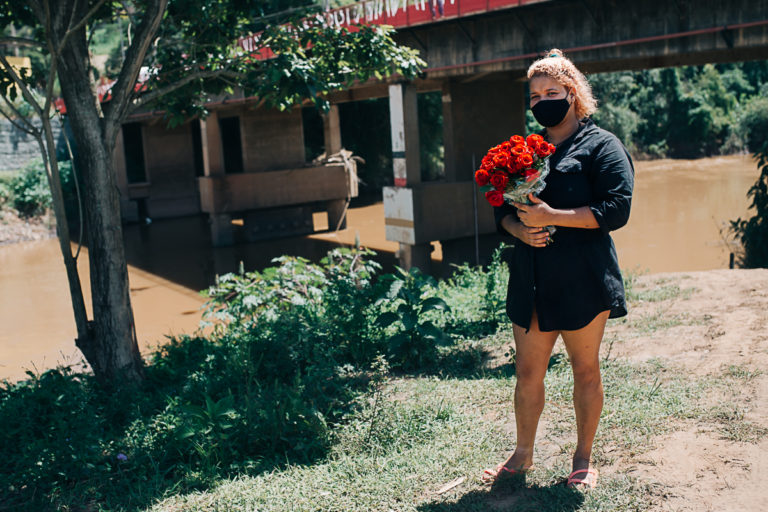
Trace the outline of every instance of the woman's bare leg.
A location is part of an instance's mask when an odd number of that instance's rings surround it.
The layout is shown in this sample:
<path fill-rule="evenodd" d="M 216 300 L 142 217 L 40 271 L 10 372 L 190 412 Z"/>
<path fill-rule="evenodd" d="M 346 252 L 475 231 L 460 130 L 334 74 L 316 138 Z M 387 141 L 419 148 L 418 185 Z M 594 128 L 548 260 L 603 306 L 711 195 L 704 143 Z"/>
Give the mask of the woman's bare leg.
<path fill-rule="evenodd" d="M 504 464 L 508 469 L 525 469 L 532 465 L 534 444 L 538 421 L 543 409 L 545 400 L 544 379 L 553 347 L 559 332 L 540 332 L 535 310 L 528 334 L 523 327 L 513 324 L 513 331 L 515 342 L 515 364 L 516 382 L 514 402 L 517 431 L 517 444 L 514 452 Z"/>
<path fill-rule="evenodd" d="M 589 468 L 592 449 L 603 405 L 603 392 L 599 364 L 599 348 L 610 311 L 603 311 L 584 328 L 573 331 L 561 331 L 562 337 L 571 362 L 574 376 L 574 389 L 573 396 L 577 427 L 577 445 L 573 460 L 573 470 Z"/>

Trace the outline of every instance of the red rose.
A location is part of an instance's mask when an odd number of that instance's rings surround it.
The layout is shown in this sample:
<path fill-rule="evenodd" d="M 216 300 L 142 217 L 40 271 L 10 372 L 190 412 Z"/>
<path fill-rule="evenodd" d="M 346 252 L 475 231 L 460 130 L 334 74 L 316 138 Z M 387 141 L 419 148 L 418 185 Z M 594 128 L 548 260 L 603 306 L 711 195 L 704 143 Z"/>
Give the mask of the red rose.
<path fill-rule="evenodd" d="M 526 151 L 525 145 L 521 144 L 519 144 L 511 148 L 511 154 L 514 156 L 519 156 L 525 153 Z"/>
<path fill-rule="evenodd" d="M 480 168 L 486 171 L 491 171 L 494 167 L 493 157 L 489 155 L 486 155 L 482 160 L 482 162 Z"/>
<path fill-rule="evenodd" d="M 533 157 L 529 154 L 526 153 L 518 157 L 516 162 L 519 167 L 524 167 L 522 168 L 530 167 L 533 163 Z"/>
<path fill-rule="evenodd" d="M 551 154 L 553 154 L 555 152 L 556 148 L 557 147 L 551 144 L 548 144 L 549 148 L 550 155 Z"/>
<path fill-rule="evenodd" d="M 493 158 L 493 162 L 495 167 L 502 167 L 502 168 L 510 166 L 510 157 L 508 153 L 504 152 L 496 153 Z"/>
<path fill-rule="evenodd" d="M 504 151 L 509 151 L 512 146 L 512 144 L 508 141 L 505 141 L 499 145 Z"/>
<path fill-rule="evenodd" d="M 522 136 L 518 135 L 515 135 L 510 138 L 510 142 L 514 145 L 519 145 L 524 144 L 525 140 Z"/>
<path fill-rule="evenodd" d="M 496 190 L 503 191 L 507 184 L 509 180 L 508 176 L 505 172 L 501 171 L 502 172 L 497 172 L 493 173 L 490 177 L 490 183 Z"/>
<path fill-rule="evenodd" d="M 501 191 L 496 190 L 492 190 L 485 193 L 485 197 L 490 204 L 495 207 L 501 206 L 505 202 Z"/>
<path fill-rule="evenodd" d="M 526 139 L 527 144 L 530 146 L 534 147 L 538 146 L 542 141 L 543 143 L 543 138 L 541 135 L 535 134 L 530 134 Z"/>
<path fill-rule="evenodd" d="M 476 183 L 480 186 L 484 186 L 488 184 L 490 179 L 489 173 L 484 169 L 478 169 L 475 174 L 475 179 Z"/>

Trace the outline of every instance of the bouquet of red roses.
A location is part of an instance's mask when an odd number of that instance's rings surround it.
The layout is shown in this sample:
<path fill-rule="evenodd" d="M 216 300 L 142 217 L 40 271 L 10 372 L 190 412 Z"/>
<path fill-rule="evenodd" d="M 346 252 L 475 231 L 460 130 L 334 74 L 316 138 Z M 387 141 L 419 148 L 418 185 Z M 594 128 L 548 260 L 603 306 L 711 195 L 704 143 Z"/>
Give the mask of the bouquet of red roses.
<path fill-rule="evenodd" d="M 545 186 L 544 179 L 549 171 L 548 158 L 555 150 L 555 146 L 547 142 L 539 134 L 532 134 L 525 138 L 519 135 L 514 135 L 510 139 L 490 149 L 483 158 L 480 168 L 475 173 L 475 180 L 480 187 L 489 203 L 493 206 L 501 206 L 505 201 L 529 204 L 528 193 L 538 194 Z"/>

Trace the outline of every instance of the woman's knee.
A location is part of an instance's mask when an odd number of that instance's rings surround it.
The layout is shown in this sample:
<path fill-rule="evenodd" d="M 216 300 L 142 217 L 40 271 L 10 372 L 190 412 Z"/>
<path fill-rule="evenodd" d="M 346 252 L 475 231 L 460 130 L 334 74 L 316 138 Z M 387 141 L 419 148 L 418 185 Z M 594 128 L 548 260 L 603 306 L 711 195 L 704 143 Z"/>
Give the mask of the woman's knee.
<path fill-rule="evenodd" d="M 516 361 L 515 366 L 515 374 L 519 385 L 527 387 L 532 386 L 538 386 L 543 385 L 544 378 L 546 374 L 546 364 L 542 369 L 539 365 L 527 363 L 523 361 Z"/>
<path fill-rule="evenodd" d="M 596 386 L 601 384 L 601 376 L 599 367 L 599 363 L 572 363 L 572 367 L 574 378 L 574 383 L 580 386 Z"/>

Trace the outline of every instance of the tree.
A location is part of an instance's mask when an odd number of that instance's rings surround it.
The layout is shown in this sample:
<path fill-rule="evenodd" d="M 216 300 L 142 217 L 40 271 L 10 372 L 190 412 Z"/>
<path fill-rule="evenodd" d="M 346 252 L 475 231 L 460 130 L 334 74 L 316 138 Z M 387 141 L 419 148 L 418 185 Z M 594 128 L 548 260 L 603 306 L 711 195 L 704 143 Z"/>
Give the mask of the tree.
<path fill-rule="evenodd" d="M 135 334 L 116 183 L 112 159 L 113 149 L 122 123 L 134 110 L 151 107 L 164 109 L 171 125 L 194 115 L 206 115 L 205 103 L 211 96 L 239 86 L 246 96 L 257 96 L 267 104 L 286 109 L 308 97 L 326 109 L 325 93 L 349 84 L 398 73 L 409 79 L 424 65 L 413 50 L 395 45 L 389 28 L 361 26 L 358 31 L 339 30 L 312 19 L 307 23 L 282 15 L 264 16 L 265 11 L 276 8 L 276 1 L 246 2 L 235 0 L 0 0 L 0 27 L 26 27 L 27 37 L 0 36 L 0 45 L 37 50 L 47 66 L 30 73 L 14 69 L 0 53 L 0 93 L 7 108 L 1 111 L 19 128 L 37 138 L 49 178 L 61 249 L 67 273 L 77 330 L 75 342 L 101 382 L 141 381 L 143 367 Z M 83 185 L 84 229 L 89 248 L 93 319 L 88 319 L 75 260 L 72 254 L 51 127 L 55 87 L 59 85 L 77 150 L 75 166 Z M 96 27 L 119 18 L 128 20 L 131 38 L 106 102 L 98 101 L 89 56 L 89 36 Z M 262 31 L 253 53 L 242 52 L 234 43 L 239 35 Z M 17 97 L 19 93 L 41 121 L 40 128 L 19 112 Z M 255 51 L 264 48 L 273 52 L 273 59 L 257 59 Z M 137 83 L 143 66 L 150 71 L 138 88 Z"/>

